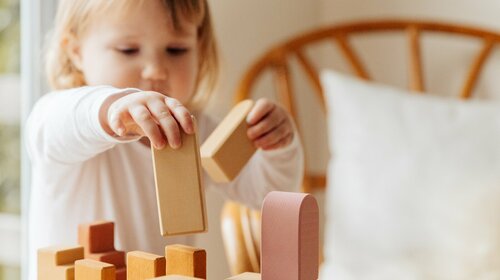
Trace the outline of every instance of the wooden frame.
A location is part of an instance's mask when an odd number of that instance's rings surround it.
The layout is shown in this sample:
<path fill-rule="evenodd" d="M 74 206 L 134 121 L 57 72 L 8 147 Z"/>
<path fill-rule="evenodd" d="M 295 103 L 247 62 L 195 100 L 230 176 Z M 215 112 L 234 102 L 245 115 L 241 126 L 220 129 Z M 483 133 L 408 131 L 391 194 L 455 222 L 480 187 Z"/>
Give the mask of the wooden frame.
<path fill-rule="evenodd" d="M 338 46 L 344 59 L 349 63 L 355 75 L 363 79 L 370 80 L 371 76 L 366 69 L 355 49 L 350 43 L 349 39 L 355 35 L 382 32 L 397 32 L 406 33 L 408 40 L 409 78 L 409 88 L 417 92 L 425 92 L 425 82 L 423 76 L 421 45 L 421 36 L 425 33 L 445 33 L 469 37 L 483 42 L 483 46 L 471 66 L 460 93 L 458 97 L 466 99 L 471 97 L 484 65 L 488 58 L 493 48 L 500 40 L 500 34 L 487 30 L 465 26 L 429 21 L 395 20 L 381 20 L 377 21 L 366 21 L 343 24 L 318 29 L 293 38 L 274 47 L 268 51 L 254 63 L 244 75 L 237 88 L 234 102 L 249 98 L 259 77 L 268 70 L 273 71 L 276 84 L 277 95 L 284 106 L 296 119 L 297 111 L 294 101 L 294 89 L 290 75 L 289 60 L 295 57 L 304 71 L 324 111 L 326 110 L 323 92 L 321 88 L 318 71 L 304 53 L 308 45 L 324 41 L 330 41 Z M 327 183 L 324 175 L 310 174 L 307 167 L 303 184 L 303 192 L 310 192 L 317 188 L 323 189 Z"/>

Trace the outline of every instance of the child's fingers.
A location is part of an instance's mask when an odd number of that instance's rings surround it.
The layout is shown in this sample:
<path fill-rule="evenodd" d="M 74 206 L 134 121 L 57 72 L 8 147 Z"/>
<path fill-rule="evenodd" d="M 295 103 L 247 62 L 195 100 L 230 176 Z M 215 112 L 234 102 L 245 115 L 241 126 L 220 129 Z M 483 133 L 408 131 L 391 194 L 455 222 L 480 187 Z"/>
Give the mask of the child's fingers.
<path fill-rule="evenodd" d="M 141 105 L 137 105 L 129 109 L 129 112 L 134 121 L 138 124 L 143 131 L 145 135 L 149 138 L 152 144 L 158 149 L 162 149 L 165 145 L 165 140 L 158 126 L 154 121 L 149 110 L 145 106 Z"/>
<path fill-rule="evenodd" d="M 255 124 L 248 129 L 247 134 L 250 140 L 254 140 L 264 135 L 277 127 L 286 121 L 286 114 L 282 113 L 275 108 L 270 112 L 265 117 Z"/>
<path fill-rule="evenodd" d="M 171 113 L 169 109 L 165 103 L 157 99 L 148 103 L 148 108 L 151 113 L 159 123 L 168 142 L 172 148 L 179 148 L 182 144 L 179 128 L 177 122 Z"/>
<path fill-rule="evenodd" d="M 254 141 L 254 143 L 257 147 L 261 148 L 266 149 L 278 143 L 292 133 L 292 129 L 291 128 L 287 123 L 288 122 L 285 122 L 280 125 L 271 131 Z"/>
<path fill-rule="evenodd" d="M 119 136 L 123 136 L 126 130 L 126 128 L 124 124 L 121 120 L 120 116 L 118 113 L 114 113 L 110 115 L 108 122 L 109 126 L 114 133 L 114 134 Z"/>
<path fill-rule="evenodd" d="M 263 118 L 272 111 L 276 106 L 275 104 L 267 99 L 263 98 L 257 100 L 254 106 L 249 113 L 246 120 L 249 125 L 253 125 L 260 121 Z"/>
<path fill-rule="evenodd" d="M 183 129 L 187 134 L 193 134 L 194 132 L 194 126 L 192 116 L 188 109 L 184 106 L 177 100 L 173 98 L 166 97 L 165 102 L 169 109 L 172 114 Z"/>
<path fill-rule="evenodd" d="M 278 142 L 269 146 L 264 147 L 261 149 L 266 150 L 272 150 L 288 146 L 292 141 L 295 134 L 291 133 L 290 134 L 282 139 Z"/>

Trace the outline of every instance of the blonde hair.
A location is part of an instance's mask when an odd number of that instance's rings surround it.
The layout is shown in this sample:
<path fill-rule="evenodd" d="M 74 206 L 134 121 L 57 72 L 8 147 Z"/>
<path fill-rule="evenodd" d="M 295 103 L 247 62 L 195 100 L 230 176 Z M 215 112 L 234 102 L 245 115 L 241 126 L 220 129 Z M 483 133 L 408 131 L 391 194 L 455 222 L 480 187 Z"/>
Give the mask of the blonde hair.
<path fill-rule="evenodd" d="M 111 10 L 130 9 L 132 5 L 136 5 L 148 0 L 71 0 L 60 0 L 55 21 L 55 26 L 51 34 L 46 54 L 46 69 L 49 82 L 52 88 L 57 90 L 78 87 L 86 85 L 83 73 L 75 66 L 70 58 L 67 48 L 68 39 L 72 36 L 78 38 L 86 29 L 93 17 L 100 16 Z M 207 0 L 157 0 L 162 2 L 170 15 L 175 29 L 180 28 L 180 16 L 195 23 L 198 27 L 199 55 L 200 59 L 197 83 L 195 89 L 195 93 L 190 102 L 191 107 L 198 108 L 210 97 L 216 84 L 219 70 L 218 53 Z"/>

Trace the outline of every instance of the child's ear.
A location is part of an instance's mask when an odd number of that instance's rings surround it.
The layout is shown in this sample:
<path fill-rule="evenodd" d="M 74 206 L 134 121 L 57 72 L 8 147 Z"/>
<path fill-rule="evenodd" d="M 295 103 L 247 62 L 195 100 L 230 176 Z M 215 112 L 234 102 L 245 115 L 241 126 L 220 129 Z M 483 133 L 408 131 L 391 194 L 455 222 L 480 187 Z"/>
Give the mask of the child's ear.
<path fill-rule="evenodd" d="M 73 34 L 69 34 L 63 41 L 63 49 L 65 50 L 73 65 L 80 71 L 82 70 L 82 62 L 81 49 L 81 45 L 78 39 Z"/>

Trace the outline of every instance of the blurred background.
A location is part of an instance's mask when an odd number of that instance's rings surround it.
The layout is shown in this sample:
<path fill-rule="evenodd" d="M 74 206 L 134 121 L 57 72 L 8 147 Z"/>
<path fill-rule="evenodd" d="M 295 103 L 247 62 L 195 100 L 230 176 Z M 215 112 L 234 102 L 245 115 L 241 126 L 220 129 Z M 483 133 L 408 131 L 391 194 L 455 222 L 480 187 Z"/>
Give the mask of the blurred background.
<path fill-rule="evenodd" d="M 246 69 L 267 49 L 281 41 L 305 31 L 322 26 L 348 21 L 388 18 L 425 19 L 469 24 L 500 31 L 500 2 L 493 0 L 418 0 L 209 0 L 220 48 L 223 68 L 216 96 L 208 109 L 221 118 L 230 108 L 235 87 Z M 38 0 L 0 0 L 0 279 L 20 279 L 23 218 L 27 205 L 28 196 L 29 169 L 24 156 L 21 162 L 20 125 L 36 98 L 47 90 L 44 80 L 41 56 L 44 37 L 53 19 L 55 0 L 44 0 L 43 5 Z M 455 72 L 466 71 L 464 60 L 471 61 L 480 48 L 479 44 L 467 43 L 456 49 L 454 40 L 442 41 L 428 37 L 428 46 L 423 50 L 425 59 L 430 62 L 439 57 L 439 64 L 425 64 L 430 91 L 448 94 L 450 86 L 458 89 L 459 83 L 445 78 L 460 76 Z M 406 85 L 406 54 L 392 51 L 391 45 L 404 43 L 404 39 L 389 35 L 381 40 L 361 39 L 353 43 L 356 47 L 368 52 L 373 59 L 366 66 L 377 80 L 397 85 Z M 229 273 L 223 251 L 219 220 L 220 211 L 223 204 L 223 197 L 210 191 L 207 195 L 210 227 L 209 233 L 201 236 L 198 246 L 206 248 L 208 252 L 209 279 L 224 279 Z M 318 135 L 310 133 L 304 139 L 306 145 L 315 147 L 309 157 L 310 168 L 320 173 L 324 171 L 328 160 L 326 153 L 326 134 Z M 500 72 L 494 65 L 487 65 L 484 77 L 478 86 L 482 97 L 500 96 L 500 91 L 493 83 Z M 311 128 L 318 132 L 324 125 L 323 118 L 314 107 L 314 100 L 306 101 L 302 114 L 307 114 L 312 123 Z M 319 67 L 330 67 L 346 70 L 345 65 L 333 63 L 336 59 L 328 57 L 321 48 L 315 61 Z M 21 68 L 21 36 L 23 40 L 23 63 Z M 21 84 L 20 68 L 24 73 Z M 320 200 L 323 193 L 316 193 Z"/>

